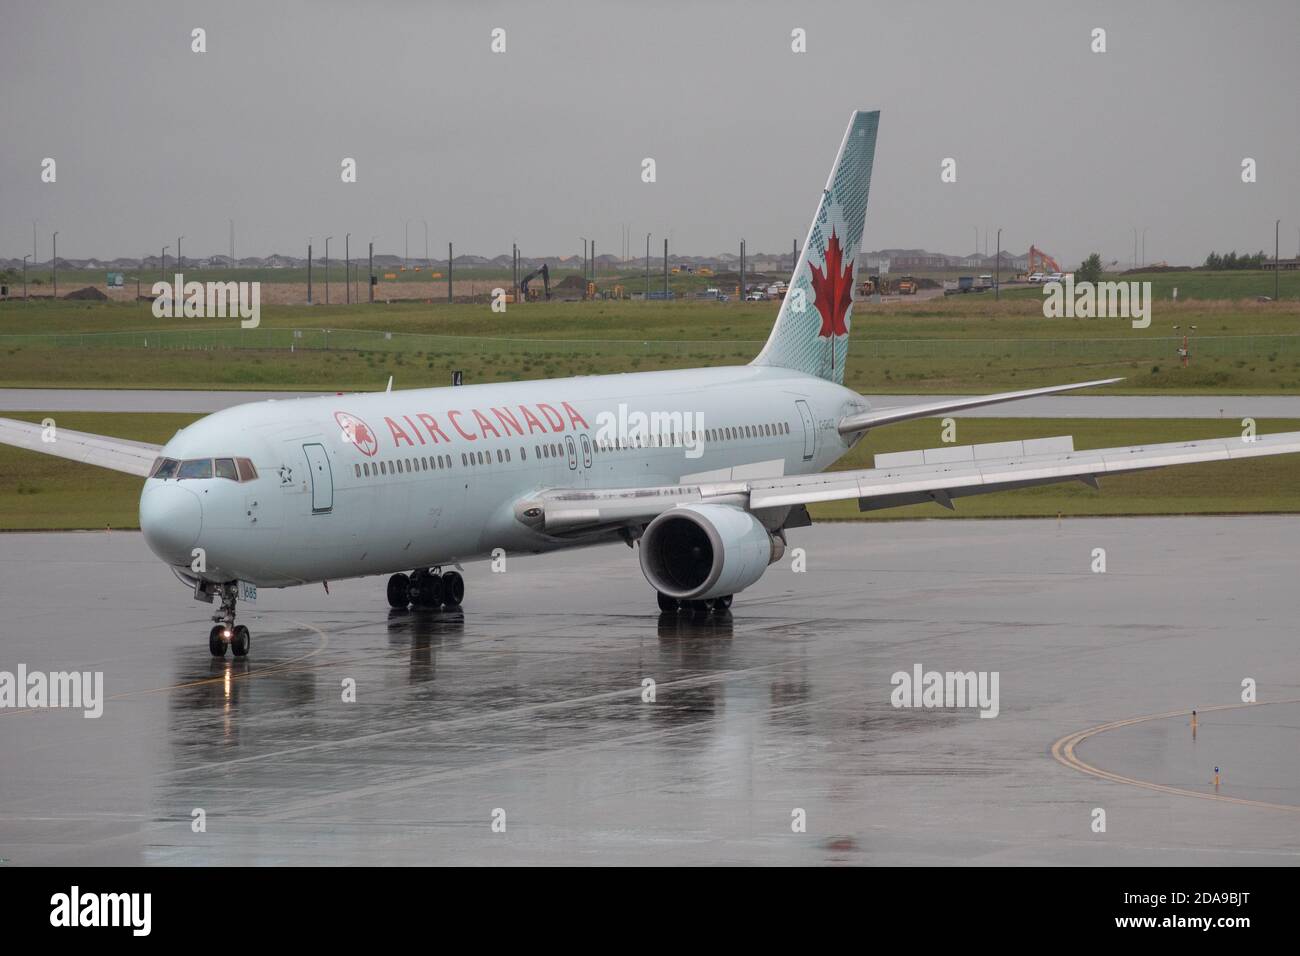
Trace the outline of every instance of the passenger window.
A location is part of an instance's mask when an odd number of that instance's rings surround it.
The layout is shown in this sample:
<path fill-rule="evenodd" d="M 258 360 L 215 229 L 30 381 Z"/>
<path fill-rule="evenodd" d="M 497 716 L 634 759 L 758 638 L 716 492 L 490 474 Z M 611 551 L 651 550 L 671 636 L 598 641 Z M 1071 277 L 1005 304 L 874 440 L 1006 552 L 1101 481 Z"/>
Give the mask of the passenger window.
<path fill-rule="evenodd" d="M 216 477 L 235 481 L 239 481 L 234 459 L 230 458 L 219 458 L 215 460 L 215 469 Z"/>
<path fill-rule="evenodd" d="M 360 464 L 354 464 L 355 477 L 361 477 L 361 468 Z"/>
<path fill-rule="evenodd" d="M 178 479 L 204 479 L 212 477 L 212 459 L 183 460 L 177 475 Z"/>

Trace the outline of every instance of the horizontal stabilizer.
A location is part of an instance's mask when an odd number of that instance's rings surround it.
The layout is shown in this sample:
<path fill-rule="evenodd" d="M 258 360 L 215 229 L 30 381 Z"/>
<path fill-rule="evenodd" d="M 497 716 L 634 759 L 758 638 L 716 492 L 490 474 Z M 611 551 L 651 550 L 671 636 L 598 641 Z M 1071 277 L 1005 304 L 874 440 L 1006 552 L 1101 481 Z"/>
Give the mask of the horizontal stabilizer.
<path fill-rule="evenodd" d="M 1121 377 L 1101 380 L 963 398 L 916 405 L 880 408 L 845 417 L 837 427 L 839 434 L 852 434 L 883 425 L 933 416 L 956 411 L 1054 394 L 1074 390 L 1112 384 L 1123 380 Z"/>

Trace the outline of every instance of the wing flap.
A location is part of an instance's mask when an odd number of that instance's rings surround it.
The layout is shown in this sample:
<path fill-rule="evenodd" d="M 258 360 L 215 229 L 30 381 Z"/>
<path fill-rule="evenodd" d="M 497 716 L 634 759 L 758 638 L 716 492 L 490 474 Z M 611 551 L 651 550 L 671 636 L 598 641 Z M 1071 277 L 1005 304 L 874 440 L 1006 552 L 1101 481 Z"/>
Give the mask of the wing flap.
<path fill-rule="evenodd" d="M 143 477 L 148 475 L 154 461 L 161 450 L 161 446 L 59 428 L 53 433 L 54 441 L 43 441 L 44 428 L 38 424 L 0 417 L 0 443 Z"/>

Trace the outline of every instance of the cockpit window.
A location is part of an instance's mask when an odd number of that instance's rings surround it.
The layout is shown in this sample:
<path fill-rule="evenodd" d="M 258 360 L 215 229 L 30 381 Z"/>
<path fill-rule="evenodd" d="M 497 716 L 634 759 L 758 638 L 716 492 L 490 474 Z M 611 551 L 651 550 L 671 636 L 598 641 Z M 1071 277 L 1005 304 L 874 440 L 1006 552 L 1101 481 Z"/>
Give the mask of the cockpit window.
<path fill-rule="evenodd" d="M 212 459 L 194 459 L 182 461 L 177 475 L 177 479 L 198 479 L 211 478 L 213 468 Z"/>
<path fill-rule="evenodd" d="M 239 482 L 255 481 L 258 477 L 257 471 L 249 458 L 229 458 L 179 460 L 167 458 L 160 458 L 155 461 L 149 477 L 159 479 L 210 479 L 214 477 Z"/>

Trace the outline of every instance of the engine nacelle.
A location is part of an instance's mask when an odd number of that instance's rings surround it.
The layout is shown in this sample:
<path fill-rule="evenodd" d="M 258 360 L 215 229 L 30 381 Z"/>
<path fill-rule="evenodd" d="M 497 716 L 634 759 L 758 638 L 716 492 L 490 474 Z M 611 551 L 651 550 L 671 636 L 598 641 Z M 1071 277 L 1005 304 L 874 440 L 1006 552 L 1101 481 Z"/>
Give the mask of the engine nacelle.
<path fill-rule="evenodd" d="M 640 562 L 645 577 L 658 592 L 682 600 L 701 600 L 735 594 L 756 582 L 770 563 L 780 559 L 785 550 L 782 539 L 772 534 L 751 514 L 736 507 L 717 504 L 694 504 L 677 507 L 661 514 L 649 524 L 640 539 Z"/>

